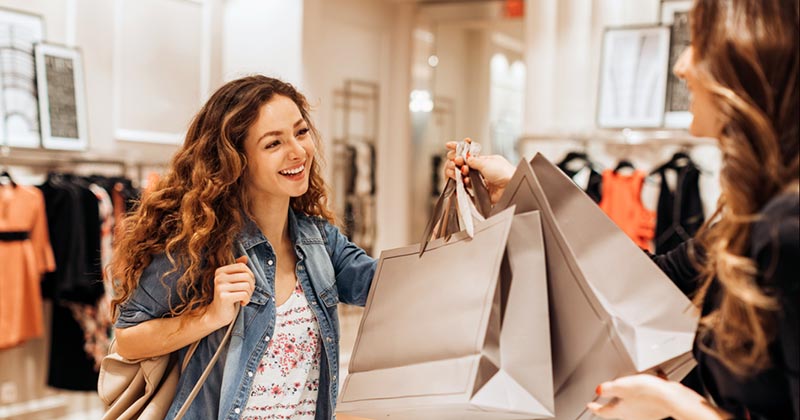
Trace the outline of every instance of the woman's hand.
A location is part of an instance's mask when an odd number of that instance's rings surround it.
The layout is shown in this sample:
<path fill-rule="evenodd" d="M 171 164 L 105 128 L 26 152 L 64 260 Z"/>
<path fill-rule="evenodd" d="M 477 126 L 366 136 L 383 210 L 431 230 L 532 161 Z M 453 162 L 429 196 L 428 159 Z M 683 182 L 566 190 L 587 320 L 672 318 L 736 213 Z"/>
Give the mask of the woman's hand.
<path fill-rule="evenodd" d="M 480 172 L 486 182 L 490 195 L 493 204 L 497 202 L 502 195 L 505 188 L 517 168 L 500 155 L 478 156 L 470 157 L 466 163 L 462 157 L 455 157 L 457 142 L 449 142 L 445 145 L 448 150 L 447 157 L 448 160 L 445 167 L 445 175 L 451 178 L 455 178 L 455 172 L 457 169 L 461 170 L 462 175 L 466 176 L 471 168 Z M 464 178 L 465 183 L 469 182 L 469 178 Z"/>
<path fill-rule="evenodd" d="M 645 420 L 646 419 L 662 419 L 666 417 L 672 417 L 678 420 L 689 419 L 724 419 L 723 413 L 715 409 L 701 396 L 690 389 L 676 382 L 665 380 L 649 374 L 640 374 L 620 378 L 610 382 L 606 382 L 598 386 L 597 392 L 600 397 L 611 399 L 606 404 L 591 402 L 586 405 L 595 415 L 604 418 Z"/>
<path fill-rule="evenodd" d="M 220 267 L 215 271 L 214 286 L 214 297 L 205 314 L 206 319 L 213 327 L 220 328 L 229 324 L 234 318 L 237 312 L 236 303 L 248 304 L 254 290 L 255 278 L 252 272 L 246 264 L 248 260 L 247 256 L 243 256 L 236 259 L 235 263 Z"/>

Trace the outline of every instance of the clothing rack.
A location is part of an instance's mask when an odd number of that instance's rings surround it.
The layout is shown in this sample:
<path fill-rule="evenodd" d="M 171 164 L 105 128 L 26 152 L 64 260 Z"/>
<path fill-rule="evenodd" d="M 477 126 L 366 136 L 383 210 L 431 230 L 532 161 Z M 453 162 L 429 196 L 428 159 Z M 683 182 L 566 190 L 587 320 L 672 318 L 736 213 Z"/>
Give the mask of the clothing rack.
<path fill-rule="evenodd" d="M 347 233 L 353 241 L 370 253 L 375 238 L 374 215 L 376 211 L 374 196 L 375 192 L 375 165 L 374 160 L 379 132 L 379 98 L 380 86 L 377 82 L 354 79 L 344 79 L 342 88 L 334 90 L 333 110 L 334 114 L 333 144 L 334 154 L 334 171 L 332 183 L 335 196 L 334 202 L 336 212 L 346 224 Z M 369 163 L 361 177 L 355 177 L 360 170 L 348 171 L 345 165 L 352 164 L 357 168 L 359 159 L 357 149 L 363 153 L 366 148 L 373 156 L 366 156 Z M 369 173 L 370 194 L 356 193 L 356 184 L 364 186 L 363 182 L 357 184 L 357 180 Z M 353 161 L 346 162 L 345 156 L 350 156 Z M 347 184 L 353 186 L 353 190 L 348 192 Z M 354 155 L 348 155 L 349 150 Z"/>
<path fill-rule="evenodd" d="M 166 168 L 169 164 L 165 162 L 139 162 L 95 155 L 90 157 L 84 157 L 81 152 L 76 152 L 10 148 L 3 145 L 0 149 L 0 168 L 6 168 L 10 166 L 21 166 L 49 171 L 55 171 L 70 167 L 82 165 L 99 165 L 118 168 L 120 175 L 129 176 L 130 169 L 135 169 L 138 177 L 137 182 L 143 179 L 145 168 L 155 167 Z"/>
<path fill-rule="evenodd" d="M 581 133 L 564 133 L 524 135 L 517 140 L 517 150 L 520 151 L 522 145 L 531 142 L 568 141 L 579 143 L 585 148 L 591 144 L 630 146 L 680 146 L 684 147 L 707 146 L 717 146 L 717 140 L 712 138 L 694 137 L 684 131 L 662 130 L 651 130 L 645 131 L 625 129 L 620 131 L 601 131 Z"/>
<path fill-rule="evenodd" d="M 340 113 L 341 133 L 335 133 L 333 140 L 334 144 L 342 143 L 355 136 L 361 140 L 374 144 L 378 134 L 379 85 L 375 82 L 355 79 L 345 79 L 343 88 L 334 91 L 334 109 Z M 356 114 L 362 115 L 361 127 L 353 127 L 351 119 Z"/>

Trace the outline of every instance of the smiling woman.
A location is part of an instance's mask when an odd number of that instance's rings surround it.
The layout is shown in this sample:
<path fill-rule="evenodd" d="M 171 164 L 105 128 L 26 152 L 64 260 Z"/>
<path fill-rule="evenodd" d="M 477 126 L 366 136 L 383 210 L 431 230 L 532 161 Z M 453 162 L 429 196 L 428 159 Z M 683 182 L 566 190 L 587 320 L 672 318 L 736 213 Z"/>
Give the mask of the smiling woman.
<path fill-rule="evenodd" d="M 224 366 L 215 366 L 186 413 L 186 418 L 331 418 L 336 401 L 339 333 L 337 302 L 365 305 L 376 262 L 341 234 L 333 223 L 317 155 L 318 135 L 309 116 L 307 99 L 289 84 L 261 75 L 232 81 L 219 89 L 196 115 L 167 175 L 144 199 L 125 223 L 124 233 L 118 241 L 112 264 L 118 354 L 131 360 L 177 352 L 182 359 L 189 345 L 199 341 L 198 348 L 181 374 L 178 392 L 166 418 L 174 418 L 211 358 L 224 334 L 224 327 L 236 319 Z"/>

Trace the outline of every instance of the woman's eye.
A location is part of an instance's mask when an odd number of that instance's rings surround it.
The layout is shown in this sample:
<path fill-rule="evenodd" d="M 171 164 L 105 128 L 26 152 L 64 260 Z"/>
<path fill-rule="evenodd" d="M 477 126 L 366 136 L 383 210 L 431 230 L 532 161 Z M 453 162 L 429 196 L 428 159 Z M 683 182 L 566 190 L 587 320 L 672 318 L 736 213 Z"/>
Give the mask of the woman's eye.
<path fill-rule="evenodd" d="M 280 144 L 280 141 L 276 141 L 278 140 L 271 142 L 266 145 L 265 148 L 266 149 L 270 149 L 276 147 Z"/>
<path fill-rule="evenodd" d="M 309 133 L 310 129 L 308 128 L 302 128 L 304 129 L 300 129 L 297 134 L 298 137 L 303 136 Z"/>

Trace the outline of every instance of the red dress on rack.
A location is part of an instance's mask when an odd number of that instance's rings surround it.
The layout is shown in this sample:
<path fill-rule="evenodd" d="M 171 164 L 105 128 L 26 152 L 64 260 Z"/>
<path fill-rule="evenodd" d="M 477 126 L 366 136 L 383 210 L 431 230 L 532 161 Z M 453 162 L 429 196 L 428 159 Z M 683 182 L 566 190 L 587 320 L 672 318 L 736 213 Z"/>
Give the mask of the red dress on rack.
<path fill-rule="evenodd" d="M 603 172 L 602 187 L 602 199 L 599 205 L 604 212 L 641 248 L 652 252 L 651 242 L 655 237 L 656 213 L 644 207 L 641 198 L 642 188 L 646 174 L 638 169 L 631 174 L 619 173 L 609 169 Z"/>
<path fill-rule="evenodd" d="M 42 273 L 55 270 L 55 261 L 50 243 L 43 195 L 39 189 L 33 187 L 19 186 L 0 186 L 0 349 L 16 346 L 27 340 L 43 336 L 43 311 L 40 284 Z"/>

